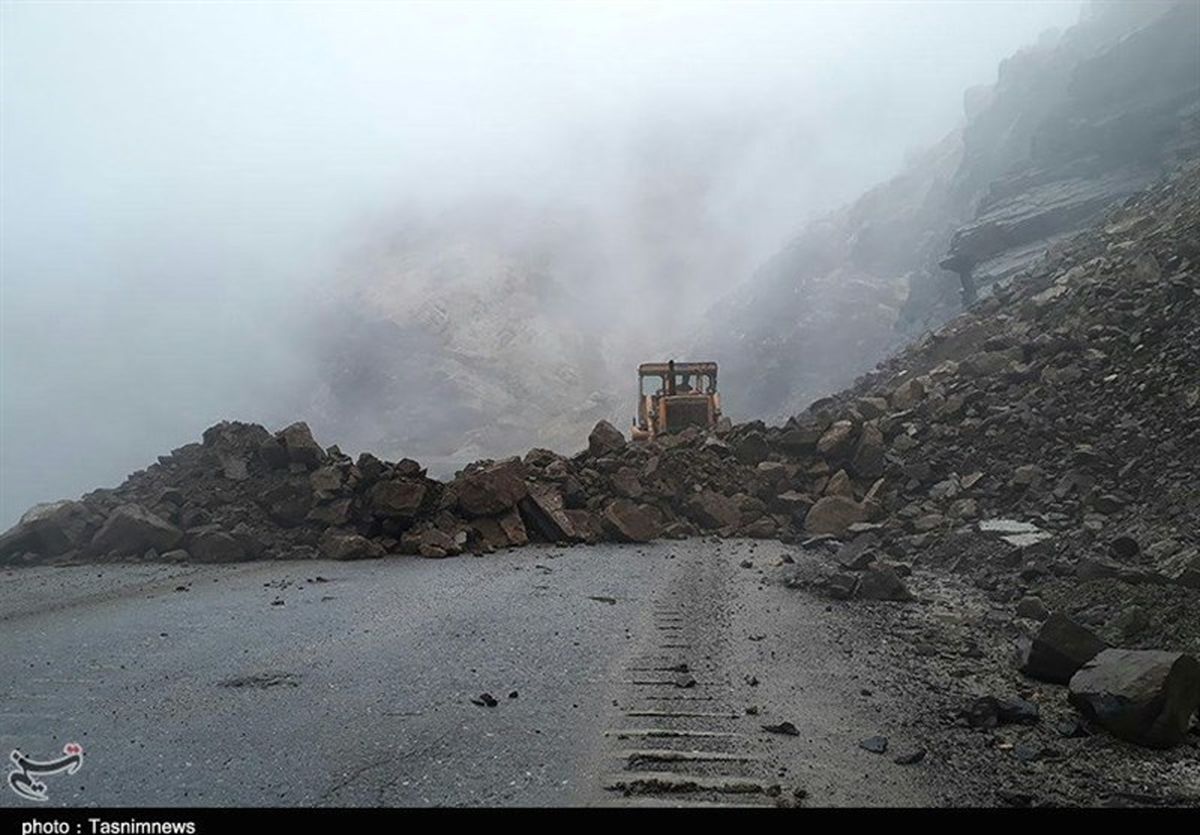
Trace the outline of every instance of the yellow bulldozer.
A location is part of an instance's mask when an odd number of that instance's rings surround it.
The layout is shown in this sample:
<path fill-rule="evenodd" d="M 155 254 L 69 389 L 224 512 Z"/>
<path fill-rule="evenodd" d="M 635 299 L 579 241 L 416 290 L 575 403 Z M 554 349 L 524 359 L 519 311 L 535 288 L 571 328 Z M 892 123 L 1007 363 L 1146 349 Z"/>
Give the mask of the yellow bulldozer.
<path fill-rule="evenodd" d="M 693 426 L 703 429 L 714 429 L 721 417 L 720 399 L 717 389 L 717 364 L 713 362 L 670 362 L 644 363 L 638 367 L 639 387 L 637 413 L 633 420 L 631 436 L 634 440 L 652 440 L 659 435 L 681 431 Z"/>

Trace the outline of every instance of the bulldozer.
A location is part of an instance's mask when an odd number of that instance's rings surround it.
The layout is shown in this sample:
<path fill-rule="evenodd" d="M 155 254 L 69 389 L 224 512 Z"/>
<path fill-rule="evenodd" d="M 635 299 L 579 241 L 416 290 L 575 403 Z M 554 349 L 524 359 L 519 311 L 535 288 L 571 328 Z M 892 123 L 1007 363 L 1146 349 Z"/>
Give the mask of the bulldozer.
<path fill-rule="evenodd" d="M 703 429 L 714 429 L 721 417 L 720 397 L 717 391 L 717 364 L 713 362 L 670 362 L 644 363 L 638 367 L 639 383 L 637 413 L 633 419 L 631 437 L 638 441 L 652 440 L 662 434 L 678 432 L 693 426 Z"/>

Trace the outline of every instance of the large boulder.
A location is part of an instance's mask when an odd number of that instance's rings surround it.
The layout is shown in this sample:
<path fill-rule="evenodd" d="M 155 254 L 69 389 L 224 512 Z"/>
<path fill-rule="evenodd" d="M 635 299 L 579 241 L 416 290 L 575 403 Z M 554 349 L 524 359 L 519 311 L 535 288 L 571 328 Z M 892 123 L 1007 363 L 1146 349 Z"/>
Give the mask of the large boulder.
<path fill-rule="evenodd" d="M 880 429 L 872 423 L 864 426 L 850 464 L 850 468 L 859 479 L 871 479 L 879 477 L 884 471 L 884 458 L 885 452 L 884 437 Z"/>
<path fill-rule="evenodd" d="M 662 532 L 660 521 L 656 512 L 649 508 L 627 499 L 616 499 L 608 504 L 602 515 L 602 522 L 605 532 L 619 541 L 632 542 L 648 542 L 660 536 Z"/>
<path fill-rule="evenodd" d="M 574 541 L 580 538 L 564 506 L 563 496 L 558 490 L 542 485 L 531 485 L 527 495 L 518 502 L 518 508 L 527 530 L 532 529 L 543 539 L 554 542 Z"/>
<path fill-rule="evenodd" d="M 780 448 L 793 455 L 811 452 L 815 447 L 822 434 L 821 430 L 817 426 L 809 424 L 794 424 L 787 427 L 776 439 L 776 443 Z"/>
<path fill-rule="evenodd" d="M 368 497 L 371 513 L 378 518 L 391 518 L 410 519 L 418 513 L 425 501 L 428 489 L 423 481 L 400 478 L 394 478 L 377 482 L 369 490 Z"/>
<path fill-rule="evenodd" d="M 822 436 L 817 443 L 817 452 L 828 460 L 835 461 L 843 460 L 849 457 L 854 449 L 855 440 L 854 425 L 849 421 L 844 420 L 833 423 Z"/>
<path fill-rule="evenodd" d="M 843 496 L 825 496 L 816 502 L 808 512 L 804 521 L 805 530 L 813 534 L 828 534 L 842 537 L 852 524 L 868 521 L 869 509 L 863 504 Z"/>
<path fill-rule="evenodd" d="M 1048 617 L 1035 635 L 1019 642 L 1020 668 L 1024 674 L 1039 680 L 1060 684 L 1067 684 L 1079 669 L 1108 646 L 1103 641 L 1090 631 L 1057 612 Z"/>
<path fill-rule="evenodd" d="M 519 459 L 514 458 L 470 471 L 455 482 L 459 508 L 469 517 L 498 515 L 512 510 L 528 492 L 525 480 L 525 466 Z"/>
<path fill-rule="evenodd" d="M 695 522 L 702 527 L 711 529 L 729 527 L 739 524 L 741 520 L 741 514 L 737 502 L 733 499 L 711 490 L 705 490 L 689 497 L 683 504 L 683 511 L 687 518 Z"/>
<path fill-rule="evenodd" d="M 512 545 L 518 547 L 528 543 L 528 532 L 520 515 L 515 509 L 500 516 L 497 520 L 501 530 Z"/>
<path fill-rule="evenodd" d="M 313 493 L 307 478 L 292 478 L 276 484 L 262 493 L 258 501 L 275 522 L 286 527 L 298 526 L 304 522 L 313 504 Z"/>
<path fill-rule="evenodd" d="M 271 435 L 262 425 L 231 421 L 223 421 L 206 429 L 202 436 L 202 444 L 214 452 L 222 468 L 222 473 L 225 477 L 235 481 L 243 481 L 249 477 L 249 464 L 264 444 L 273 440 Z"/>
<path fill-rule="evenodd" d="M 622 433 L 606 420 L 601 420 L 594 427 L 588 438 L 588 449 L 592 456 L 601 457 L 612 454 L 624 448 L 626 440 Z"/>
<path fill-rule="evenodd" d="M 889 396 L 890 403 L 893 409 L 904 411 L 912 408 L 925 397 L 925 389 L 923 384 L 916 379 L 909 379 L 897 386 Z"/>
<path fill-rule="evenodd" d="M 315 440 L 307 424 L 303 422 L 296 422 L 281 430 L 275 435 L 276 442 L 282 449 L 287 462 L 300 464 L 310 470 L 315 469 L 325 460 L 325 452 Z"/>
<path fill-rule="evenodd" d="M 80 502 L 68 500 L 36 505 L 26 512 L 14 527 L 0 535 L 0 563 L 25 552 L 33 552 L 46 557 L 57 556 L 86 544 L 94 533 L 99 519 Z"/>
<path fill-rule="evenodd" d="M 383 548 L 377 543 L 357 534 L 333 529 L 329 529 L 321 536 L 318 546 L 322 556 L 328 559 L 339 560 L 352 560 L 381 557 L 384 553 Z"/>
<path fill-rule="evenodd" d="M 92 547 L 99 555 L 112 553 L 139 556 L 149 549 L 155 549 L 161 553 L 173 549 L 184 537 L 183 531 L 137 504 L 126 504 L 118 507 L 111 513 L 92 541 Z"/>
<path fill-rule="evenodd" d="M 1071 677 L 1069 684 L 1071 702 L 1085 715 L 1118 737 L 1137 744 L 1159 748 L 1169 747 L 1181 742 L 1200 703 L 1200 664 L 1193 656 L 1174 652 L 1115 649 L 1106 649 L 1099 653 Z"/>
<path fill-rule="evenodd" d="M 770 447 L 763 433 L 757 430 L 751 430 L 740 437 L 734 444 L 733 448 L 734 454 L 738 461 L 747 465 L 754 466 L 764 461 L 770 453 Z"/>

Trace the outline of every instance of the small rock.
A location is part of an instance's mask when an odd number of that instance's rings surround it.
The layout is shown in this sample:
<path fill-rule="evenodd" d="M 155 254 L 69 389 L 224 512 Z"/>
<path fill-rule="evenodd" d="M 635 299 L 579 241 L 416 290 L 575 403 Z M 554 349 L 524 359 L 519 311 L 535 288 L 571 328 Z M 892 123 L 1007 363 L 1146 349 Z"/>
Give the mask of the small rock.
<path fill-rule="evenodd" d="M 1067 684 L 1078 670 L 1107 646 L 1103 641 L 1090 631 L 1060 614 L 1054 613 L 1044 622 L 1036 635 L 1019 642 L 1020 668 L 1025 675 L 1044 681 L 1060 684 Z"/>
<path fill-rule="evenodd" d="M 1016 608 L 1016 613 L 1018 617 L 1026 618 L 1040 622 L 1044 621 L 1049 617 L 1050 613 L 1048 609 L 1041 599 L 1035 596 L 1028 596 L 1021 599 Z"/>
<path fill-rule="evenodd" d="M 1020 762 L 1033 762 L 1041 758 L 1041 747 L 1027 743 L 1020 743 L 1014 747 L 1014 755 Z"/>
<path fill-rule="evenodd" d="M 866 569 L 858 585 L 857 596 L 862 599 L 907 602 L 915 600 L 914 596 L 908 589 L 896 571 L 890 566 L 884 564 L 874 563 Z"/>
<path fill-rule="evenodd" d="M 870 752 L 877 754 L 882 754 L 886 752 L 888 748 L 888 738 L 883 736 L 878 735 L 864 739 L 859 742 L 859 747 Z"/>
<path fill-rule="evenodd" d="M 1135 558 L 1140 552 L 1140 545 L 1136 540 L 1128 536 L 1121 536 L 1111 541 L 1109 545 L 1110 554 L 1117 560 L 1126 561 Z"/>
<path fill-rule="evenodd" d="M 775 725 L 761 725 L 762 729 L 769 733 L 792 736 L 799 736 L 799 731 L 795 725 L 789 721 L 784 721 Z"/>

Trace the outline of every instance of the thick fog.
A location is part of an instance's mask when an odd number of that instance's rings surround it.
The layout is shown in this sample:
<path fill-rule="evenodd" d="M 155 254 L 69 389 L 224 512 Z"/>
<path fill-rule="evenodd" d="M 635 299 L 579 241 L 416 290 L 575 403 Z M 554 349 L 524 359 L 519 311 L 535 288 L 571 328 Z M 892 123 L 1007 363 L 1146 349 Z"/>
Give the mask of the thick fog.
<path fill-rule="evenodd" d="M 960 121 L 965 88 L 994 80 L 998 61 L 1046 29 L 1072 24 L 1080 13 L 1076 2 L 583 3 L 5 3 L 2 8 L 2 275 L 0 279 L 0 525 L 8 525 L 30 504 L 110 485 L 224 417 L 276 423 L 307 417 L 292 411 L 309 377 L 306 327 L 373 238 L 399 226 L 432 230 L 451 223 L 460 235 L 537 236 L 540 224 L 553 229 L 580 268 L 561 274 L 597 324 L 642 321 L 667 305 L 694 315 L 748 274 L 804 223 L 897 171 L 907 153 L 936 141 Z M 437 287 L 392 287 L 415 296 Z"/>

